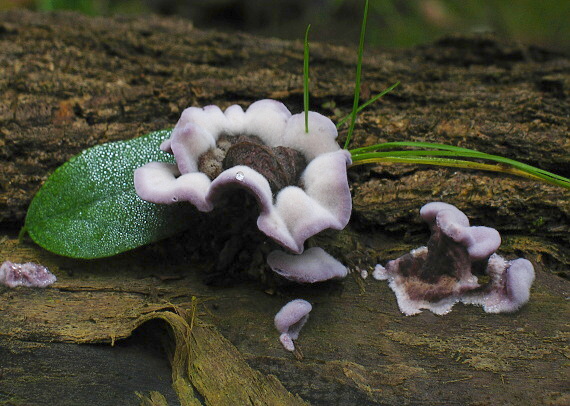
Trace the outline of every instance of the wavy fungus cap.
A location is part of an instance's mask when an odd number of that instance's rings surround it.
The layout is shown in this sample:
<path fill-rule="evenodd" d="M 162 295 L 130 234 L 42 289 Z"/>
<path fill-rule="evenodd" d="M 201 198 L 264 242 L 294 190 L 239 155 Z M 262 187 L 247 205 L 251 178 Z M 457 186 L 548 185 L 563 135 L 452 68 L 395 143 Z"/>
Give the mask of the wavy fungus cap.
<path fill-rule="evenodd" d="M 337 130 L 331 120 L 315 112 L 309 112 L 309 133 L 304 132 L 304 114 L 292 115 L 283 104 L 274 100 L 263 100 L 252 103 L 245 112 L 239 105 L 230 106 L 224 112 L 216 106 L 207 106 L 203 108 L 191 107 L 184 111 L 170 138 L 161 145 L 161 149 L 173 154 L 177 165 L 155 162 L 149 163 L 135 171 L 135 190 L 143 200 L 163 204 L 188 201 L 204 212 L 212 211 L 218 194 L 231 187 L 240 187 L 250 192 L 256 197 L 260 210 L 257 224 L 259 229 L 282 246 L 295 253 L 302 253 L 304 241 L 322 230 L 329 228 L 340 230 L 348 223 L 351 212 L 351 200 L 346 170 L 351 161 L 349 152 L 341 149 L 336 142 Z M 286 155 L 291 151 L 302 156 L 306 164 L 297 181 L 273 191 L 268 179 L 270 171 L 265 176 L 251 165 L 237 164 L 226 168 L 222 167 L 218 173 L 208 175 L 201 170 L 200 162 L 206 154 L 227 153 L 227 138 L 234 139 L 244 135 L 250 140 L 260 140 L 261 148 L 275 148 L 278 155 Z M 255 163 L 256 156 L 248 158 Z"/>

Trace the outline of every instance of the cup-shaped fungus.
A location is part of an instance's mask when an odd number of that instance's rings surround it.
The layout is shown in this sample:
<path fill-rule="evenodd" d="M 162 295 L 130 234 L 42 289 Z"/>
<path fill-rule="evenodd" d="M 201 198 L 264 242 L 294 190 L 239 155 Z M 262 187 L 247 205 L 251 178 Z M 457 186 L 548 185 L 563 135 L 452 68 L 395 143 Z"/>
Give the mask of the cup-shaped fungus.
<path fill-rule="evenodd" d="M 272 100 L 262 100 L 254 103 L 244 112 L 238 104 L 228 107 L 224 112 L 215 105 L 202 108 L 190 107 L 184 111 L 170 138 L 161 145 L 161 149 L 173 153 L 177 165 L 153 162 L 135 170 L 135 188 L 141 199 L 166 205 L 187 200 L 203 212 L 211 211 L 221 193 L 236 187 L 246 189 L 257 199 L 260 213 L 256 223 L 260 230 L 283 247 L 297 254 L 302 253 L 305 240 L 323 230 L 329 228 L 340 230 L 348 223 L 351 212 L 351 200 L 346 171 L 351 161 L 349 152 L 340 148 L 336 142 L 337 130 L 331 120 L 315 112 L 309 112 L 309 133 L 305 132 L 303 114 L 292 115 L 282 103 Z"/>
<path fill-rule="evenodd" d="M 44 288 L 54 283 L 57 278 L 45 267 L 41 265 L 29 262 L 23 264 L 13 263 L 9 261 L 4 261 L 0 267 L 0 284 L 13 288 L 19 286 Z"/>
<path fill-rule="evenodd" d="M 395 292 L 400 310 L 407 315 L 419 313 L 423 309 L 428 309 L 437 314 L 444 314 L 450 311 L 453 305 L 459 301 L 466 303 L 482 305 L 485 311 L 495 313 L 516 311 L 529 300 L 530 288 L 534 279 L 534 269 L 529 261 L 522 259 L 507 261 L 494 253 L 501 244 L 500 234 L 494 228 L 470 226 L 466 215 L 453 206 L 445 203 L 433 202 L 422 207 L 419 214 L 431 227 L 431 236 L 426 247 L 420 247 L 397 259 L 388 262 L 385 267 L 377 265 L 373 274 L 376 279 L 388 279 L 390 288 Z M 480 284 L 478 276 L 488 275 L 489 283 Z"/>

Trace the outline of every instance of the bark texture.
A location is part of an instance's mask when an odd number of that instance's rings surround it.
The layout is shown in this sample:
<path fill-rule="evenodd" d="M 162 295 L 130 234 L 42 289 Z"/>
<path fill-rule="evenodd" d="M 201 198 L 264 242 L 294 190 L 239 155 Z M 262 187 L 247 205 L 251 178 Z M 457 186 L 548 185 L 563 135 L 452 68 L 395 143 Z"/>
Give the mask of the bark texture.
<path fill-rule="evenodd" d="M 302 111 L 302 43 L 197 30 L 188 21 L 155 17 L 91 18 L 69 13 L 40 14 L 19 11 L 0 14 L 0 236 L 0 260 L 47 264 L 60 280 L 52 289 L 0 289 L 0 401 L 30 404 L 68 404 L 89 403 L 96 372 L 75 370 L 75 375 L 38 374 L 23 366 L 30 354 L 45 354 L 41 370 L 64 369 L 56 343 L 113 343 L 129 336 L 156 311 L 184 314 L 194 306 L 191 295 L 203 299 L 196 313 L 202 324 L 193 334 L 158 317 L 156 329 L 169 327 L 178 343 L 191 337 L 192 351 L 203 351 L 172 372 L 176 392 L 211 404 L 225 404 L 214 396 L 217 381 L 237 378 L 233 366 L 248 369 L 241 377 L 271 393 L 249 392 L 251 397 L 280 396 L 282 404 L 307 401 L 313 404 L 568 404 L 568 306 L 566 299 L 570 261 L 570 193 L 560 188 L 496 174 L 398 165 L 355 167 L 350 171 L 354 208 L 350 228 L 340 233 L 326 233 L 314 239 L 350 266 L 367 269 L 425 243 L 430 234 L 419 218 L 419 207 L 437 199 L 460 207 L 475 224 L 497 228 L 505 240 L 499 252 L 509 258 L 523 256 L 532 261 L 538 274 L 529 304 L 514 315 L 487 315 L 479 308 L 458 306 L 444 318 L 425 312 L 416 317 L 402 317 L 387 285 L 351 274 L 344 282 L 297 287 L 250 282 L 218 289 L 201 283 L 202 272 L 212 262 L 215 249 L 193 252 L 191 265 L 169 241 L 109 259 L 86 262 L 57 257 L 15 237 L 33 195 L 53 170 L 83 149 L 104 142 L 127 139 L 172 126 L 187 106 L 247 104 L 262 98 L 279 98 L 294 112 Z M 508 157 L 570 177 L 570 58 L 488 36 L 458 36 L 406 51 L 366 51 L 362 101 L 398 80 L 403 84 L 361 114 L 352 147 L 387 141 L 413 140 L 446 143 Z M 311 108 L 338 120 L 351 110 L 356 57 L 354 49 L 316 43 L 311 45 Z M 306 358 L 299 362 L 281 349 L 271 317 L 290 297 L 310 300 L 315 307 L 299 341 Z M 228 365 L 219 374 L 201 364 L 208 350 Z M 198 219 L 192 234 L 201 240 L 213 225 Z M 118 404 L 102 389 L 98 404 Z M 141 376 L 148 374 L 143 363 L 135 365 Z M 195 392 L 183 392 L 191 381 Z M 123 391 L 141 390 L 126 384 Z M 178 344 L 171 356 L 181 355 Z"/>

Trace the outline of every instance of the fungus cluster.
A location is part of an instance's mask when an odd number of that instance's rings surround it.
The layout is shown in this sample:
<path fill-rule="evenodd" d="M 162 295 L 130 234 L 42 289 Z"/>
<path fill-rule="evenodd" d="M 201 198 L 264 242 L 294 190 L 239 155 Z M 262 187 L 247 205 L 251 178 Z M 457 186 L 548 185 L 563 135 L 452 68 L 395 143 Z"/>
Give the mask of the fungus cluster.
<path fill-rule="evenodd" d="M 304 244 L 307 239 L 327 228 L 342 230 L 350 219 L 352 205 L 347 176 L 347 167 L 351 162 L 350 152 L 340 148 L 336 141 L 337 131 L 331 120 L 315 112 L 309 112 L 309 132 L 305 132 L 304 114 L 293 115 L 283 104 L 274 100 L 262 100 L 252 103 L 246 111 L 234 104 L 223 111 L 218 106 L 190 107 L 183 112 L 169 139 L 161 145 L 161 149 L 174 155 L 177 164 L 151 162 L 135 171 L 134 180 L 136 192 L 143 200 L 160 204 L 171 204 L 188 201 L 203 213 L 213 210 L 223 194 L 236 189 L 244 189 L 254 196 L 259 206 L 258 228 L 285 250 L 275 250 L 268 255 L 267 261 L 273 271 L 292 281 L 310 283 L 347 276 L 347 268 L 319 247 L 304 250 Z M 302 323 L 297 323 L 284 346 L 292 351 Z M 299 306 L 286 307 L 280 313 L 282 320 L 293 320 L 288 312 Z M 280 322 L 278 327 L 283 334 L 286 322 Z"/>
<path fill-rule="evenodd" d="M 137 194 L 144 200 L 159 204 L 191 203 L 202 212 L 212 211 L 226 193 L 241 189 L 255 197 L 259 210 L 257 228 L 282 248 L 273 251 L 266 257 L 269 267 L 284 278 L 301 283 L 312 283 L 346 277 L 348 269 L 318 246 L 304 250 L 305 240 L 327 228 L 340 230 L 347 225 L 351 212 L 351 198 L 347 178 L 347 167 L 351 162 L 351 154 L 336 143 L 337 131 L 331 120 L 315 112 L 308 112 L 309 131 L 305 132 L 304 114 L 293 115 L 282 103 L 272 100 L 262 100 L 254 103 L 245 111 L 238 105 L 229 106 L 224 112 L 216 106 L 192 107 L 185 110 L 168 140 L 163 142 L 160 149 L 174 155 L 176 163 L 151 162 L 135 170 L 134 181 Z M 532 264 L 524 259 L 506 261 L 494 253 L 502 242 L 497 231 L 487 227 L 471 227 L 466 215 L 453 206 L 443 203 L 429 203 L 420 210 L 421 217 L 430 224 L 432 235 L 427 245 L 388 263 L 385 268 L 377 264 L 373 276 L 378 279 L 388 279 L 403 313 L 409 315 L 428 309 L 437 314 L 447 314 L 456 302 L 481 304 L 486 312 L 513 312 L 527 302 L 534 275 Z M 298 298 L 284 306 L 275 317 L 275 325 L 281 334 L 281 342 L 288 351 L 295 351 L 294 343 L 311 310 L 311 304 Z M 483 284 L 478 281 L 484 275 L 489 281 Z"/>
<path fill-rule="evenodd" d="M 452 205 L 439 202 L 431 202 L 422 207 L 420 213 L 422 219 L 430 225 L 431 236 L 426 247 L 420 247 L 397 259 L 388 262 L 385 267 L 377 265 L 373 274 L 376 279 L 389 280 L 389 285 L 396 295 L 400 310 L 407 315 L 417 314 L 423 309 L 428 309 L 437 314 L 447 314 L 456 302 L 481 305 L 485 311 L 491 313 L 512 312 L 517 310 L 528 301 L 534 277 L 534 268 L 528 260 L 522 259 L 507 261 L 495 253 L 501 243 L 500 235 L 495 229 L 481 226 L 470 226 L 469 221 L 465 214 Z M 479 279 L 487 279 L 487 283 L 480 283 Z"/>

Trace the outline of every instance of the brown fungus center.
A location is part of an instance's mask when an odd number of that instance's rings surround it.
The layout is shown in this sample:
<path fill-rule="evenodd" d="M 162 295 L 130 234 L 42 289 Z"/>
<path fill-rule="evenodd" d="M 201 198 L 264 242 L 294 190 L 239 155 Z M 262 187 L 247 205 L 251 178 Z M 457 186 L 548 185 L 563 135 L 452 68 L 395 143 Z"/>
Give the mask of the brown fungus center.
<path fill-rule="evenodd" d="M 200 171 L 204 173 L 212 179 L 216 177 L 224 170 L 239 165 L 245 165 L 257 171 L 268 180 L 271 189 L 274 194 L 288 185 L 297 185 L 301 174 L 307 164 L 305 158 L 299 151 L 284 146 L 272 147 L 266 145 L 257 137 L 249 135 L 232 136 L 222 135 L 217 143 L 216 148 L 211 149 L 199 157 L 198 167 Z"/>

